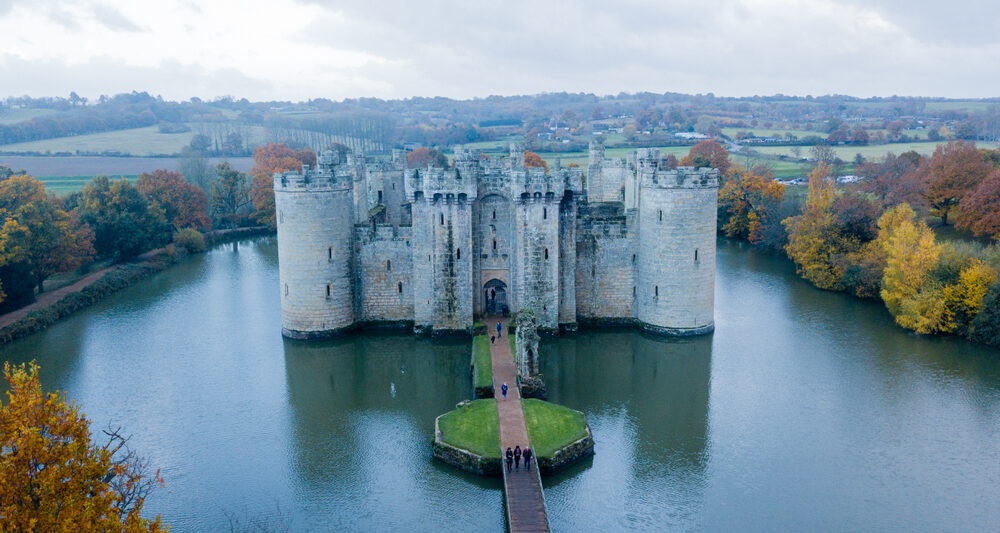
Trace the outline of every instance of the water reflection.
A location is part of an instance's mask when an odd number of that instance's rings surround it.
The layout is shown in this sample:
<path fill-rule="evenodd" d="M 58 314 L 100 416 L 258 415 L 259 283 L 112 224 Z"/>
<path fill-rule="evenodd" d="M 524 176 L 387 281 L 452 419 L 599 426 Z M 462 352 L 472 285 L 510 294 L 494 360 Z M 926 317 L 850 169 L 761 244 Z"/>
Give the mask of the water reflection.
<path fill-rule="evenodd" d="M 703 498 L 711 373 L 712 336 L 687 339 L 658 339 L 633 331 L 585 332 L 572 337 L 546 340 L 542 345 L 542 368 L 549 384 L 551 400 L 585 412 L 598 444 L 592 464 L 579 465 L 545 480 L 552 522 L 569 531 L 593 526 L 607 530 L 630 528 L 657 530 L 690 526 Z"/>
<path fill-rule="evenodd" d="M 412 527 L 412 517 L 421 516 L 423 520 L 438 520 L 443 524 L 462 524 L 472 530 L 500 529 L 504 521 L 498 481 L 463 473 L 431 460 L 430 435 L 435 417 L 471 395 L 468 373 L 469 341 L 436 342 L 407 335 L 365 334 L 327 342 L 283 341 L 283 347 L 295 445 L 290 464 L 295 474 L 296 492 L 305 498 L 312 515 L 326 508 L 324 520 L 311 524 L 319 529 L 400 530 Z"/>

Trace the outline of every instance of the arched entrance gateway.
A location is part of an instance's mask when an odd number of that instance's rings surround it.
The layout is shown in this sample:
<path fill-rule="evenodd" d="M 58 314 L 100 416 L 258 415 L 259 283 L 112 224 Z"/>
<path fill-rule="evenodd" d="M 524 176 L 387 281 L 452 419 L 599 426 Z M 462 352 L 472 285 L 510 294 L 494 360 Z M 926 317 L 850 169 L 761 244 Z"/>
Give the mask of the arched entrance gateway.
<path fill-rule="evenodd" d="M 484 297 L 484 306 L 486 314 L 505 314 L 509 313 L 509 306 L 507 296 L 507 285 L 503 281 L 496 279 L 491 279 L 483 285 Z"/>

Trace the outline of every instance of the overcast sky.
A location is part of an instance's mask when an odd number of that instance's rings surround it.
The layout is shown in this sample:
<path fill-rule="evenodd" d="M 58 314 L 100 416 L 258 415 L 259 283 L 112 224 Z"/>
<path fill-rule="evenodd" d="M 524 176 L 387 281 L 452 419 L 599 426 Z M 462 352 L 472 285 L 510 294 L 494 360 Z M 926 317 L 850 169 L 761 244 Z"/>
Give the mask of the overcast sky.
<path fill-rule="evenodd" d="M 0 0 L 0 95 L 66 96 L 71 90 L 88 97 L 138 90 L 174 99 L 228 95 L 255 100 L 299 100 L 311 98 L 445 96 L 462 98 L 561 91 L 606 94 L 636 91 L 702 93 L 721 95 L 787 94 L 916 95 L 959 97 L 1000 96 L 1000 8 L 993 0 L 665 0 L 499 1 L 369 0 L 353 2 L 330 0 L 67 1 L 59 0 Z"/>

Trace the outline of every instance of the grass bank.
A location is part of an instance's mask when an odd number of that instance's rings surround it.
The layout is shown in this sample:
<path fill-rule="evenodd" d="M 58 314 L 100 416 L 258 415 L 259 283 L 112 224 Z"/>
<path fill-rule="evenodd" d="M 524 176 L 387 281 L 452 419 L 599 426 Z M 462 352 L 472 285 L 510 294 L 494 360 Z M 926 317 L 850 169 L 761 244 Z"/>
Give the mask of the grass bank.
<path fill-rule="evenodd" d="M 493 378 L 491 362 L 489 338 L 485 335 L 478 335 L 473 338 L 472 362 L 473 370 L 473 383 L 475 388 L 482 388 L 491 387 Z"/>
<path fill-rule="evenodd" d="M 566 407 L 536 399 L 523 399 L 522 405 L 529 438 L 536 455 L 540 457 L 551 457 L 558 450 L 587 435 L 587 423 L 582 413 Z"/>
<path fill-rule="evenodd" d="M 442 441 L 453 446 L 464 449 L 484 457 L 500 458 L 499 422 L 496 399 L 480 399 L 461 404 L 458 408 L 440 417 L 439 426 Z"/>

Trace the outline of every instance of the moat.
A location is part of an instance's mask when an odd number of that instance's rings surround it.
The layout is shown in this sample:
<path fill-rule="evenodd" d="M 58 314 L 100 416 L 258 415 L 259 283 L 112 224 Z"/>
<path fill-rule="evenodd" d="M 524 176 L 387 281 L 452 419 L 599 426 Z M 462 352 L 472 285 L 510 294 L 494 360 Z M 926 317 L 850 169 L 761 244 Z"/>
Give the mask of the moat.
<path fill-rule="evenodd" d="M 715 334 L 696 338 L 658 339 L 630 330 L 602 330 L 543 340 L 540 350 L 550 401 L 585 412 L 597 443 L 595 457 L 544 479 L 549 519 L 554 531 L 613 530 L 989 530 L 1000 516 L 1000 352 L 953 338 L 923 338 L 896 327 L 881 305 L 814 289 L 796 276 L 789 261 L 728 240 L 718 240 Z M 0 351 L 4 361 L 38 360 L 44 387 L 65 389 L 99 429 L 111 422 L 134 434 L 133 445 L 161 468 L 167 483 L 146 505 L 180 532 L 226 529 L 226 510 L 244 518 L 281 511 L 292 530 L 502 531 L 504 525 L 501 480 L 464 473 L 432 459 L 430 435 L 435 417 L 471 395 L 468 340 L 435 341 L 406 334 L 367 333 L 322 343 L 282 339 L 275 240 L 268 238 L 221 247 L 194 258 Z"/>

